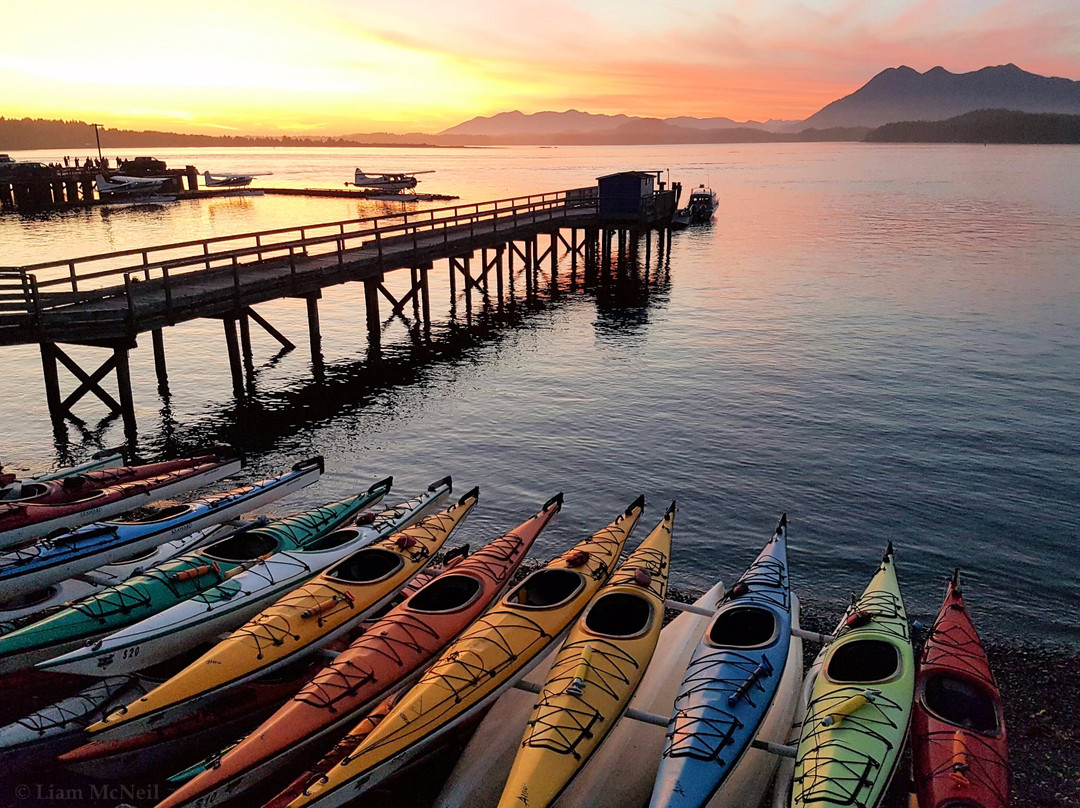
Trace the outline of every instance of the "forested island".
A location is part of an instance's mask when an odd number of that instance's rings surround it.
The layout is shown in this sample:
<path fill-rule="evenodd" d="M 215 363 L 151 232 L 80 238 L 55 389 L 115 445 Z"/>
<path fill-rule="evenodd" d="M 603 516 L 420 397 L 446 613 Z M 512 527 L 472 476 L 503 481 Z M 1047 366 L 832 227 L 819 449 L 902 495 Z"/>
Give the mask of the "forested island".
<path fill-rule="evenodd" d="M 1080 115 L 1033 113 L 997 109 L 976 111 L 939 121 L 909 121 L 886 124 L 867 133 L 864 139 L 868 142 L 889 143 L 965 143 L 1026 144 L 1080 144 Z"/>

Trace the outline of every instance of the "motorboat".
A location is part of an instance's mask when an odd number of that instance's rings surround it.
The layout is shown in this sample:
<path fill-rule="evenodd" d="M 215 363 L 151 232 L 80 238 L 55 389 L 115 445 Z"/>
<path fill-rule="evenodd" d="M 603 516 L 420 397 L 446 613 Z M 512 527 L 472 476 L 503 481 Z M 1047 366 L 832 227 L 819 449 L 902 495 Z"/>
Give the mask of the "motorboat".
<path fill-rule="evenodd" d="M 362 188 L 368 188 L 385 191 L 394 194 L 415 188 L 418 182 L 417 175 L 421 174 L 434 173 L 434 171 L 407 172 L 367 173 L 362 168 L 356 168 L 353 182 L 344 184 Z"/>
<path fill-rule="evenodd" d="M 206 170 L 203 175 L 205 186 L 209 188 L 220 187 L 242 187 L 250 185 L 254 177 L 259 176 L 266 176 L 273 172 L 257 173 L 234 173 L 212 174 Z"/>
<path fill-rule="evenodd" d="M 718 205 L 717 194 L 711 189 L 702 184 L 691 192 L 686 210 L 689 214 L 691 223 L 702 223 L 711 220 Z"/>

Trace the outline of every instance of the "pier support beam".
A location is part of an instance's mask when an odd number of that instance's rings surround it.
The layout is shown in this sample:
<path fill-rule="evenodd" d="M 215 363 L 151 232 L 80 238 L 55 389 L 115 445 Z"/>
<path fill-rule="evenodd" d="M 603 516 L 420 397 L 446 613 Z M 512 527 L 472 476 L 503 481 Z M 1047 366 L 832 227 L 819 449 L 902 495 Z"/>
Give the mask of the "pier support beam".
<path fill-rule="evenodd" d="M 364 281 L 365 297 L 369 343 L 370 348 L 377 350 L 381 343 L 381 321 L 379 311 L 379 287 L 382 282 L 382 276 Z"/>
<path fill-rule="evenodd" d="M 151 333 L 154 353 L 155 369 L 158 382 L 158 390 L 164 395 L 168 395 L 168 378 L 162 331 L 159 329 L 153 329 Z"/>
<path fill-rule="evenodd" d="M 237 323 L 235 317 L 225 317 L 222 321 L 225 332 L 234 396 L 242 399 L 245 395 L 244 375 L 240 347 L 237 335 Z"/>
<path fill-rule="evenodd" d="M 316 380 L 321 383 L 324 378 L 324 364 L 321 349 L 321 331 L 319 318 L 318 303 L 322 293 L 316 293 L 306 296 L 306 301 L 309 335 L 309 341 L 313 370 Z"/>
<path fill-rule="evenodd" d="M 135 418 L 128 358 L 128 350 L 135 345 L 114 345 L 112 355 L 107 359 L 92 373 L 88 373 L 55 343 L 45 342 L 40 344 L 47 401 L 51 418 L 56 426 L 61 424 L 65 417 L 73 417 L 71 408 L 88 393 L 93 393 L 111 412 L 122 416 L 129 441 L 134 442 L 135 428 Z M 58 363 L 63 365 L 81 384 L 66 398 L 62 399 L 59 382 Z M 119 395 L 119 402 L 99 384 L 111 372 L 115 372 Z"/>

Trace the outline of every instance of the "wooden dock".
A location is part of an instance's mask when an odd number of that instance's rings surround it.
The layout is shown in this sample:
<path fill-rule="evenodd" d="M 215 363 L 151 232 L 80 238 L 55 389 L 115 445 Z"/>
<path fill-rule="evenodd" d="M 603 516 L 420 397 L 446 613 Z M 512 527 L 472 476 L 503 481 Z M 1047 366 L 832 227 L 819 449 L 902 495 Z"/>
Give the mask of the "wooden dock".
<path fill-rule="evenodd" d="M 485 202 L 167 244 L 10 268 L 0 268 L 0 345 L 39 344 L 48 406 L 54 422 L 60 425 L 80 399 L 91 392 L 122 417 L 131 437 L 135 428 L 128 355 L 140 334 L 151 332 L 159 387 L 168 387 L 163 329 L 196 318 L 222 319 L 235 395 L 245 396 L 243 363 L 250 360 L 250 320 L 261 326 L 288 348 L 293 344 L 253 309 L 259 304 L 286 296 L 307 301 L 309 342 L 316 381 L 323 374 L 318 302 L 326 287 L 353 282 L 363 283 L 369 340 L 377 344 L 381 328 L 380 299 L 400 315 L 411 302 L 424 324 L 430 326 L 432 303 L 427 276 L 438 260 L 448 262 L 451 306 L 457 305 L 459 282 L 468 313 L 474 293 L 488 298 L 492 280 L 500 304 L 507 286 L 513 294 L 515 276 L 523 276 L 525 298 L 538 295 L 542 268 L 553 286 L 557 281 L 560 251 L 566 250 L 576 271 L 580 259 L 586 276 L 610 269 L 614 245 L 619 256 L 636 254 L 641 235 L 657 229 L 668 238 L 678 190 L 650 190 L 627 198 L 606 190 L 603 177 L 599 186 Z M 61 348 L 63 344 L 99 346 L 110 352 L 96 370 L 87 373 Z M 382 283 L 387 272 L 408 271 L 409 290 L 399 299 Z M 61 397 L 59 367 L 64 366 L 80 383 L 69 396 Z M 109 374 L 115 375 L 118 393 L 115 397 L 100 385 Z M 649 175 L 628 171 L 635 181 Z"/>

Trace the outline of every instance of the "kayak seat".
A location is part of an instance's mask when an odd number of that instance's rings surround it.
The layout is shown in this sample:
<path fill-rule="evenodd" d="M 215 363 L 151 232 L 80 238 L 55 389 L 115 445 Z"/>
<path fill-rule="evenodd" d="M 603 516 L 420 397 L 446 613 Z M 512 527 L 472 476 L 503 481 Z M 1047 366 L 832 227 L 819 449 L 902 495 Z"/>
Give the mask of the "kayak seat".
<path fill-rule="evenodd" d="M 350 541 L 355 540 L 359 533 L 358 529 L 352 527 L 334 531 L 326 535 L 316 539 L 302 548 L 305 551 L 319 551 L 331 549 L 338 547 Z"/>
<path fill-rule="evenodd" d="M 206 557 L 216 560 L 232 562 L 244 562 L 267 554 L 276 550 L 279 545 L 278 541 L 275 537 L 256 531 L 251 531 L 232 536 L 210 546 L 204 553 Z"/>
<path fill-rule="evenodd" d="M 930 712 L 945 722 L 983 734 L 990 735 L 998 734 L 999 728 L 998 714 L 993 697 L 982 689 L 967 681 L 943 673 L 929 677 L 925 683 L 923 693 L 923 703 Z"/>
<path fill-rule="evenodd" d="M 761 608 L 744 606 L 724 610 L 716 616 L 708 633 L 708 642 L 713 646 L 733 648 L 753 648 L 765 646 L 771 643 L 777 630 L 776 616 L 771 611 Z"/>
<path fill-rule="evenodd" d="M 379 548 L 366 548 L 353 554 L 327 572 L 327 576 L 336 580 L 351 583 L 371 583 L 386 578 L 403 567 L 404 559 L 400 554 Z"/>
<path fill-rule="evenodd" d="M 652 606 L 646 599 L 634 594 L 622 592 L 614 592 L 602 596 L 593 603 L 586 614 L 584 623 L 586 629 L 595 634 L 603 636 L 625 638 L 636 636 L 647 630 L 652 622 L 653 612 Z"/>
<path fill-rule="evenodd" d="M 542 569 L 532 573 L 505 597 L 506 604 L 531 608 L 550 608 L 561 604 L 569 600 L 583 588 L 585 583 L 584 579 L 579 573 L 564 569 Z"/>
<path fill-rule="evenodd" d="M 423 612 L 445 612 L 462 608 L 473 600 L 481 591 L 481 582 L 472 576 L 459 574 L 443 574 L 416 592 L 408 602 L 411 609 Z"/>
<path fill-rule="evenodd" d="M 881 640 L 865 639 L 846 643 L 837 648 L 832 654 L 827 664 L 826 675 L 829 680 L 838 683 L 868 683 L 885 681 L 895 677 L 900 671 L 901 661 L 897 648 L 890 643 Z"/>
<path fill-rule="evenodd" d="M 163 508 L 151 510 L 142 515 L 115 522 L 118 524 L 143 524 L 163 521 L 177 517 L 191 510 L 193 506 L 187 505 L 179 504 Z"/>

